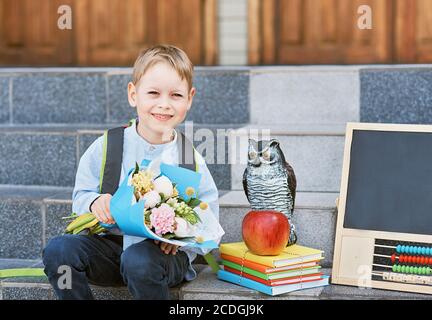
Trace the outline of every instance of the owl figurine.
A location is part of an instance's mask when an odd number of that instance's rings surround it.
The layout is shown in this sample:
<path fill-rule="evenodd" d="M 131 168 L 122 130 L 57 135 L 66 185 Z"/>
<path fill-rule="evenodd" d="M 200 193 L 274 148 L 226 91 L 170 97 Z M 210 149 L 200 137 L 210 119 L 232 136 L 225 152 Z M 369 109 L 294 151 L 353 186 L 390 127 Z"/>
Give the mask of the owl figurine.
<path fill-rule="evenodd" d="M 292 222 L 294 208 L 296 189 L 296 179 L 293 168 L 286 162 L 284 155 L 280 147 L 279 141 L 275 139 L 258 141 L 249 138 L 248 153 L 248 159 L 247 166 L 243 175 L 243 185 L 246 196 L 251 206 L 252 210 L 275 210 L 284 213 L 288 218 L 291 228 L 290 236 L 288 245 L 296 244 L 297 240 L 295 228 Z"/>

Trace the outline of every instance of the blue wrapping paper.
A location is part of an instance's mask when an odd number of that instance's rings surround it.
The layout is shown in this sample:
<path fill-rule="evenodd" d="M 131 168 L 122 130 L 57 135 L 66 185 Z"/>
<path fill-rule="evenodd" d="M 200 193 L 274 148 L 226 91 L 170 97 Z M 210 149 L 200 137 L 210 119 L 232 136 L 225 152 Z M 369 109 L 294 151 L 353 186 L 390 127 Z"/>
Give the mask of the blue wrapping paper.
<path fill-rule="evenodd" d="M 100 224 L 105 228 L 109 229 L 115 227 L 119 228 L 124 234 L 128 235 L 153 239 L 181 246 L 186 246 L 205 249 L 211 249 L 218 248 L 217 244 L 214 240 L 206 241 L 201 243 L 191 242 L 173 239 L 170 240 L 160 237 L 147 228 L 144 222 L 144 210 L 145 200 L 141 200 L 133 204 L 134 194 L 134 187 L 128 185 L 129 176 L 135 169 L 131 169 L 128 174 L 124 179 L 116 192 L 111 199 L 110 206 L 111 214 L 117 224 Z M 171 181 L 176 184 L 176 188 L 180 196 L 187 200 L 190 198 L 185 192 L 188 187 L 192 187 L 196 192 L 195 196 L 197 195 L 201 178 L 201 174 L 181 167 L 160 163 L 160 174 L 165 176 Z M 143 160 L 141 167 L 148 165 L 148 160 Z"/>

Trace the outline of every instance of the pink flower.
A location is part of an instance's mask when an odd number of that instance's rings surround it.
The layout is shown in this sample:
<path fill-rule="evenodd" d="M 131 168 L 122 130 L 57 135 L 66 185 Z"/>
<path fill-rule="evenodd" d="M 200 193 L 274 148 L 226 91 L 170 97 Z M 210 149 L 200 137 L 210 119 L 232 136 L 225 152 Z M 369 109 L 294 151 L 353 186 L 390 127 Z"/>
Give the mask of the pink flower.
<path fill-rule="evenodd" d="M 154 208 L 150 211 L 152 212 L 150 216 L 151 225 L 155 228 L 155 233 L 160 236 L 166 233 L 171 233 L 174 231 L 175 215 L 174 209 L 168 205 L 164 203 L 158 208 Z"/>

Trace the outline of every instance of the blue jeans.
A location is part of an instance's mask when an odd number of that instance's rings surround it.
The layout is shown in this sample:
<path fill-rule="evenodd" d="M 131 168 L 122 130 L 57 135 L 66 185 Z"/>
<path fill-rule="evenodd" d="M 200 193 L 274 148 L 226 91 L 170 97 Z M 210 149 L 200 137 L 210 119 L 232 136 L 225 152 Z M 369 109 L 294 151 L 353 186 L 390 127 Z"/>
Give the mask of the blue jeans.
<path fill-rule="evenodd" d="M 186 252 L 178 251 L 176 255 L 168 255 L 163 253 L 159 247 L 151 240 L 145 240 L 130 246 L 123 252 L 122 247 L 122 236 L 76 235 L 64 235 L 53 238 L 43 250 L 43 256 L 44 270 L 55 292 L 59 299 L 94 299 L 88 283 L 103 286 L 127 286 L 134 299 L 170 299 L 169 288 L 181 283 L 188 269 L 189 262 Z M 65 271 L 60 268 L 62 266 L 69 266 L 71 277 L 71 289 L 63 289 L 61 285 L 64 279 Z"/>

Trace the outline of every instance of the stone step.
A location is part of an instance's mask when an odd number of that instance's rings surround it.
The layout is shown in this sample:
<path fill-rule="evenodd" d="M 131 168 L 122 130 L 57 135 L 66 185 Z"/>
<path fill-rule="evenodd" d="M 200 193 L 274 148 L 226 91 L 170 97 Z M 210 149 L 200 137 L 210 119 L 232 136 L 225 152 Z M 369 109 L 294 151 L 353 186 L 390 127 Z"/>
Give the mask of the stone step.
<path fill-rule="evenodd" d="M 91 143 L 102 134 L 105 129 L 115 127 L 122 124 L 110 125 L 76 125 L 0 126 L 0 184 L 38 185 L 68 187 L 73 187 L 79 159 Z M 226 146 L 227 142 L 226 132 L 230 129 L 239 127 L 235 124 L 216 125 L 208 124 L 196 124 L 189 128 L 184 124 L 178 127 L 180 131 L 190 130 L 194 132 L 190 139 L 195 139 L 194 144 L 199 152 L 208 152 L 210 160 L 208 166 L 219 189 L 231 189 L 231 169 L 227 159 L 228 148 L 221 148 L 222 162 L 216 159 L 217 145 Z M 211 149 L 216 151 L 210 154 Z M 206 137 L 211 137 L 208 141 Z M 205 151 L 206 147 L 210 151 Z"/>
<path fill-rule="evenodd" d="M 243 173 L 247 155 L 247 137 L 254 132 L 268 132 L 271 137 L 279 139 L 286 158 L 293 166 L 297 176 L 299 191 L 312 192 L 337 192 L 339 188 L 343 154 L 345 125 L 316 125 L 262 126 L 253 125 L 241 127 L 234 125 L 202 125 L 193 125 L 193 139 L 196 148 L 205 158 L 218 188 L 222 190 L 241 190 Z M 106 125 L 90 126 L 50 125 L 48 126 L 0 126 L 0 184 L 42 185 L 68 187 L 73 187 L 79 159 L 91 143 L 104 132 Z M 185 125 L 181 125 L 179 131 L 185 131 Z"/>
<path fill-rule="evenodd" d="M 0 234 L 2 234 L 0 248 L 0 258 L 37 259 L 41 257 L 42 250 L 48 241 L 55 236 L 62 234 L 66 224 L 61 218 L 70 214 L 72 209 L 72 202 L 71 197 L 72 189 L 63 188 L 8 186 L 2 185 L 0 189 Z M 321 265 L 329 267 L 332 261 L 336 219 L 335 200 L 338 194 L 332 193 L 305 193 L 299 192 L 296 201 L 296 207 L 293 221 L 298 229 L 299 244 L 318 248 L 325 251 L 325 258 Z M 228 242 L 241 241 L 241 224 L 244 216 L 250 209 L 244 193 L 240 191 L 222 191 L 220 198 L 220 211 L 219 220 L 226 233 L 221 242 Z M 213 253 L 218 259 L 218 250 Z"/>
<path fill-rule="evenodd" d="M 42 276 L 40 277 L 15 277 L 0 279 L 0 300 L 53 300 L 57 298 L 46 276 Z M 133 298 L 126 286 L 118 287 L 106 287 L 91 285 L 91 290 L 96 300 L 132 300 Z M 0 269 L 19 268 L 43 268 L 43 263 L 39 260 L 5 259 L 0 259 Z M 178 300 L 179 298 L 180 289 L 183 284 L 177 286 L 170 289 L 171 299 Z M 206 267 L 202 265 L 196 265 L 195 268 L 198 274 Z"/>
<path fill-rule="evenodd" d="M 197 123 L 278 124 L 341 124 L 354 121 L 404 123 L 432 123 L 432 115 L 429 109 L 431 95 L 432 69 L 430 65 L 363 65 L 359 66 L 283 66 L 241 67 L 196 67 L 194 83 L 197 93 L 187 119 Z M 128 105 L 126 87 L 132 72 L 132 68 L 1 68 L 0 73 L 0 124 L 102 124 L 124 122 L 135 116 L 135 110 Z"/>
<path fill-rule="evenodd" d="M 300 290 L 272 297 L 253 290 L 217 279 L 208 266 L 201 265 L 196 267 L 198 272 L 197 278 L 190 282 L 184 282 L 178 286 L 171 289 L 171 299 L 176 300 L 333 300 L 416 300 L 428 300 L 432 297 L 429 295 L 353 287 L 329 284 L 329 286 Z M 55 300 L 56 296 L 46 277 L 19 277 L 15 278 L 0 279 L 0 300 Z M 101 300 L 128 300 L 133 299 L 126 287 L 103 287 L 91 285 L 91 289 L 96 299 Z M 42 262 L 0 259 L 0 268 L 27 267 L 42 267 Z M 323 274 L 331 275 L 331 269 L 323 268 Z"/>
<path fill-rule="evenodd" d="M 420 294 L 381 290 L 378 289 L 362 288 L 337 285 L 332 285 L 321 287 L 296 291 L 272 297 L 247 288 L 217 279 L 215 274 L 207 266 L 198 276 L 194 281 L 184 284 L 180 291 L 180 300 L 333 300 L 391 300 L 430 300 L 432 296 L 425 294 Z M 327 275 L 331 275 L 331 269 L 323 268 L 323 273 Z"/>
<path fill-rule="evenodd" d="M 0 258 L 37 259 L 41 257 L 41 252 L 46 243 L 47 235 L 53 234 L 58 231 L 52 226 L 53 221 L 49 211 L 47 220 L 47 211 L 43 201 L 60 193 L 72 193 L 72 189 L 68 188 L 36 186 L 22 186 L 0 185 Z M 60 218 L 71 213 L 71 206 L 62 210 L 59 208 L 57 225 L 61 222 Z"/>
<path fill-rule="evenodd" d="M 260 139 L 267 140 L 266 135 L 272 138 L 279 140 L 281 149 L 284 154 L 286 159 L 292 166 L 295 172 L 297 180 L 297 190 L 307 192 L 338 192 L 340 188 L 340 182 L 342 167 L 345 137 L 345 125 L 296 125 L 275 125 L 271 126 L 259 125 L 251 125 L 232 131 L 230 135 L 229 142 L 230 149 L 229 154 L 233 157 L 231 169 L 232 190 L 243 190 L 242 181 L 247 162 L 248 146 L 247 138 Z"/>
<path fill-rule="evenodd" d="M 343 124 L 347 122 L 358 122 L 360 118 L 360 78 L 359 74 L 360 66 L 302 66 L 280 67 L 264 67 L 251 70 L 250 79 L 250 111 L 252 124 L 273 124 L 277 125 L 310 124 Z"/>
<path fill-rule="evenodd" d="M 123 123 L 136 116 L 136 110 L 130 107 L 127 98 L 127 84 L 131 80 L 132 68 L 1 68 L 0 73 L 0 124 L 96 124 Z M 241 68 L 196 68 L 194 82 L 197 92 L 194 98 L 193 105 L 186 118 L 197 123 L 211 123 L 215 124 L 236 123 L 249 123 L 249 73 L 247 69 Z"/>

